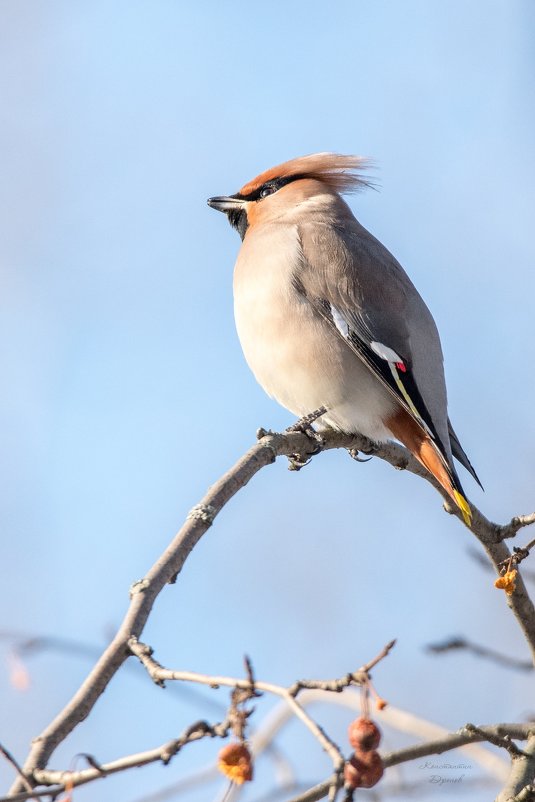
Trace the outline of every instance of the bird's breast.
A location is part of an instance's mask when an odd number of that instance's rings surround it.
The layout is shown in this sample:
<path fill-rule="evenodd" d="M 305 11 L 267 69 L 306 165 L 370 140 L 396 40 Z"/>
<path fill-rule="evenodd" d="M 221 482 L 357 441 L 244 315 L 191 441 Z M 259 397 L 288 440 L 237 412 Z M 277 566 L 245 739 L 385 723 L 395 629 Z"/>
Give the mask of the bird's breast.
<path fill-rule="evenodd" d="M 296 226 L 269 225 L 258 231 L 250 230 L 245 238 L 236 263 L 234 275 L 234 305 L 237 330 L 245 357 L 257 380 L 267 393 L 297 416 L 303 416 L 325 405 L 330 412 L 323 419 L 331 425 L 346 431 L 358 431 L 377 439 L 385 439 L 388 435 L 382 423 L 391 411 L 392 402 L 376 379 L 331 326 L 295 288 L 293 279 L 301 264 L 302 254 Z"/>

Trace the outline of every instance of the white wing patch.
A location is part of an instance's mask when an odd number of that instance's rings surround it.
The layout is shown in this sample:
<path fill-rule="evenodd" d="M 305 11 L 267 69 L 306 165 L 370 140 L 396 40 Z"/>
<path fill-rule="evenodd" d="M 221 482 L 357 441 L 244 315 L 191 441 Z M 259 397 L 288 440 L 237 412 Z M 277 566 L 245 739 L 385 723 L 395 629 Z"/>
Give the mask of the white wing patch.
<path fill-rule="evenodd" d="M 349 336 L 349 328 L 347 323 L 336 307 L 331 303 L 330 307 L 333 320 L 339 332 L 346 338 Z"/>
<path fill-rule="evenodd" d="M 402 359 L 394 350 L 387 346 L 377 341 L 372 341 L 370 345 L 373 351 L 381 358 L 391 363 L 403 363 Z"/>

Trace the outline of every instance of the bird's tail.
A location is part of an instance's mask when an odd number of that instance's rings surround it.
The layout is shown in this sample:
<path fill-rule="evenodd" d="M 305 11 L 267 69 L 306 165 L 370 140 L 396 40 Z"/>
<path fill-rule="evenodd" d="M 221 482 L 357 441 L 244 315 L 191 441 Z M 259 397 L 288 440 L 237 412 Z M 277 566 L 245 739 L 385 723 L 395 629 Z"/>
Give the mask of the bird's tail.
<path fill-rule="evenodd" d="M 461 512 L 465 524 L 470 528 L 472 515 L 470 507 L 458 478 L 454 467 L 450 466 L 446 456 L 442 453 L 437 444 L 425 430 L 404 410 L 400 410 L 385 423 L 395 438 L 405 445 L 414 456 L 434 477 L 458 507 Z"/>
<path fill-rule="evenodd" d="M 448 417 L 448 427 L 451 447 L 453 455 L 466 469 L 470 473 L 482 490 L 484 489 L 479 478 L 468 457 L 464 451 Z"/>

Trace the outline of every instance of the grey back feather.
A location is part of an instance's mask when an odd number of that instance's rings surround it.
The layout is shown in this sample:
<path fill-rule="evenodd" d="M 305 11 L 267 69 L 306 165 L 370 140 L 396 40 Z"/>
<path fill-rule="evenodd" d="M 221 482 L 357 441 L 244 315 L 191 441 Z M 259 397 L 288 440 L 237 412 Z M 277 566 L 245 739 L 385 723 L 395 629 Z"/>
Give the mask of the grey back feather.
<path fill-rule="evenodd" d="M 374 340 L 393 349 L 410 365 L 414 379 L 451 463 L 452 458 L 447 415 L 447 397 L 443 366 L 443 356 L 438 332 L 431 313 L 404 270 L 391 253 L 356 220 L 345 202 L 338 198 L 345 208 L 342 220 L 324 223 L 317 220 L 301 223 L 298 227 L 303 256 L 298 278 L 306 293 L 315 298 L 323 298 L 335 306 L 351 328 L 369 344 Z"/>

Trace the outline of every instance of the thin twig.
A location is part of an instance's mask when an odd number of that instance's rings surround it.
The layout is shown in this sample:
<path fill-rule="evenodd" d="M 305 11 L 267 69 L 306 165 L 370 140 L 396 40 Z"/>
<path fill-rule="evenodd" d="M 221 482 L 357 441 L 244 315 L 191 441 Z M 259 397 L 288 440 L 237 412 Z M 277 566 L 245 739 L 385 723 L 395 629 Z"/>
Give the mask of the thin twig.
<path fill-rule="evenodd" d="M 506 667 L 530 672 L 534 670 L 534 666 L 531 661 L 523 660 L 519 660 L 490 648 L 476 644 L 463 637 L 453 637 L 440 643 L 429 644 L 425 647 L 428 652 L 435 654 L 441 654 L 449 651 L 460 650 L 468 651 L 476 656 L 490 660 L 495 663 Z"/>
<path fill-rule="evenodd" d="M 483 555 L 477 547 L 471 546 L 467 548 L 467 552 L 472 559 L 479 564 L 482 568 L 488 572 L 493 572 L 493 565 L 484 554 Z M 524 581 L 528 580 L 535 583 L 535 571 L 523 567 L 522 574 Z"/>
<path fill-rule="evenodd" d="M 360 671 L 368 674 L 377 664 L 385 658 L 396 644 L 396 638 L 387 643 L 383 648 L 376 657 L 361 667 Z"/>
<path fill-rule="evenodd" d="M 512 757 L 518 757 L 524 755 L 523 751 L 512 741 L 511 737 L 512 736 L 494 733 L 488 730 L 484 732 L 482 729 L 471 723 L 467 723 L 464 728 L 465 730 L 473 735 L 477 735 L 481 736 L 482 740 L 486 740 L 490 743 L 498 747 L 506 749 Z"/>
<path fill-rule="evenodd" d="M 421 744 L 416 744 L 407 748 L 383 755 L 384 766 L 390 766 L 433 754 L 440 754 L 473 742 L 487 741 L 497 745 L 497 739 L 503 739 L 498 745 L 508 748 L 502 741 L 506 738 L 526 739 L 535 728 L 535 724 L 531 722 L 516 724 L 512 723 L 483 726 L 476 728 L 470 724 L 466 725 L 456 732 L 449 734 L 443 738 Z"/>
<path fill-rule="evenodd" d="M 237 689 L 252 690 L 250 679 L 243 679 L 224 676 L 215 676 L 186 671 L 179 671 L 165 668 L 152 657 L 152 649 L 134 638 L 129 641 L 129 648 L 145 667 L 149 675 L 157 685 L 161 685 L 167 681 L 181 681 L 194 682 L 216 688 L 223 686 Z M 266 692 L 281 697 L 315 737 L 332 760 L 336 772 L 344 765 L 344 758 L 339 748 L 326 734 L 297 701 L 288 688 L 265 681 L 254 679 L 254 690 Z"/>
<path fill-rule="evenodd" d="M 334 778 L 332 777 L 310 788 L 296 796 L 292 797 L 288 802 L 316 802 L 326 797 L 328 793 Z"/>
<path fill-rule="evenodd" d="M 76 772 L 69 772 L 69 781 L 74 786 L 79 786 L 104 777 L 136 767 L 140 767 L 155 762 L 161 762 L 165 765 L 187 744 L 208 737 L 227 737 L 230 727 L 230 722 L 226 720 L 218 724 L 211 725 L 204 721 L 199 721 L 188 727 L 179 738 L 169 741 L 154 749 L 126 756 L 107 763 L 101 764 L 92 757 L 90 767 Z M 34 778 L 38 786 L 51 786 L 42 791 L 29 788 L 29 792 L 23 795 L 17 794 L 16 800 L 36 798 L 36 795 L 56 795 L 65 789 L 65 780 L 66 772 L 62 770 L 35 770 Z M 0 797 L 0 802 L 13 802 L 14 796 Z"/>
<path fill-rule="evenodd" d="M 293 685 L 288 688 L 288 693 L 295 697 L 302 689 L 315 690 L 321 690 L 339 693 L 343 691 L 344 689 L 353 685 L 365 685 L 369 679 L 369 671 L 387 656 L 396 643 L 395 638 L 385 646 L 378 655 L 355 672 L 349 673 L 342 677 L 330 680 L 297 680 Z"/>
<path fill-rule="evenodd" d="M 511 521 L 507 524 L 498 528 L 496 533 L 503 539 L 513 537 L 524 527 L 532 525 L 535 521 L 535 512 L 530 514 L 513 517 Z M 533 546 L 535 541 L 530 545 Z"/>
<path fill-rule="evenodd" d="M 0 743 L 0 752 L 6 760 L 15 770 L 25 788 L 30 794 L 29 798 L 37 800 L 39 802 L 38 796 L 36 796 L 30 784 L 24 775 L 21 768 L 16 760 L 9 750 Z"/>
<path fill-rule="evenodd" d="M 535 539 L 533 539 L 525 547 L 514 546 L 512 550 L 512 554 L 509 560 L 504 561 L 501 566 L 502 570 L 511 570 L 511 568 L 515 568 L 524 560 L 530 556 L 530 552 L 535 545 Z"/>

